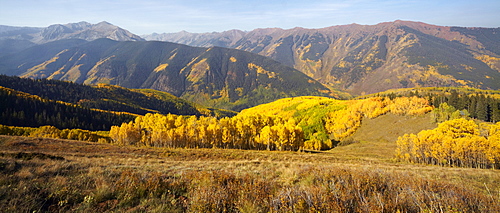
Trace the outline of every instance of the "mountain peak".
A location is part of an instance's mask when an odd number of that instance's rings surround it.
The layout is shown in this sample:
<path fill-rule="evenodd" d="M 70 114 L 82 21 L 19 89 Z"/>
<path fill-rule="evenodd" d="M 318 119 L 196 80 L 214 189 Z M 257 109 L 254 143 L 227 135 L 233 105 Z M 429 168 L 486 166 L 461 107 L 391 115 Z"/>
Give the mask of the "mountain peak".
<path fill-rule="evenodd" d="M 104 21 L 103 21 L 101 22 L 100 22 L 94 25 L 92 25 L 93 28 L 102 29 L 115 29 L 119 28 L 119 27 L 108 22 Z"/>
<path fill-rule="evenodd" d="M 124 29 L 105 21 L 100 22 L 96 24 L 92 24 L 85 21 L 82 21 L 77 23 L 55 24 L 49 26 L 45 28 L 34 28 L 30 31 L 23 31 L 21 35 L 13 35 L 9 34 L 8 37 L 0 35 L 0 40 L 6 39 L 25 40 L 37 44 L 41 44 L 64 39 L 81 39 L 89 41 L 95 40 L 101 38 L 107 38 L 118 41 L 139 41 L 144 39 Z"/>
<path fill-rule="evenodd" d="M 102 21 L 96 24 L 97 25 L 113 25 L 114 27 L 114 25 L 106 21 Z"/>

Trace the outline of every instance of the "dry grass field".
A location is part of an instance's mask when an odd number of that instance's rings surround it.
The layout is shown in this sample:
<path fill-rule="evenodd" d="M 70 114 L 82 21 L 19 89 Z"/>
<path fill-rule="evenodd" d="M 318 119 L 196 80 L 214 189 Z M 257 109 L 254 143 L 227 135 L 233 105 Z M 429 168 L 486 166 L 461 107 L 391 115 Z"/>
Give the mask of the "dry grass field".
<path fill-rule="evenodd" d="M 439 167 L 395 162 L 392 152 L 393 143 L 385 140 L 371 141 L 361 141 L 324 152 L 289 152 L 211 149 L 165 149 L 146 147 L 133 147 L 55 139 L 0 136 L 0 210 L 7 212 L 226 212 L 446 212 L 500 212 L 500 171 L 496 170 Z"/>

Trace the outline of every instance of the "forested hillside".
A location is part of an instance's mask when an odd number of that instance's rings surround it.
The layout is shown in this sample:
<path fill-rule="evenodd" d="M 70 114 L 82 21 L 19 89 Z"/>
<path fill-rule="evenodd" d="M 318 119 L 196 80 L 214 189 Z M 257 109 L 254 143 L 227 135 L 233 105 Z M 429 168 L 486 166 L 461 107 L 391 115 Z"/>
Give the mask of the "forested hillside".
<path fill-rule="evenodd" d="M 73 104 L 66 103 L 42 98 L 38 96 L 28 94 L 4 87 L 0 87 L 0 124 L 12 126 L 35 127 L 47 125 L 51 125 L 60 128 L 76 129 L 97 130 L 109 130 L 111 126 L 130 121 L 135 118 L 135 115 L 119 112 L 114 112 L 92 109 Z"/>
<path fill-rule="evenodd" d="M 101 84 L 93 86 L 64 81 L 44 79 L 32 79 L 0 75 L 0 86 L 9 88 L 41 97 L 41 98 L 75 104 L 83 107 L 120 112 L 125 112 L 142 115 L 149 113 L 154 113 L 186 115 L 227 116 L 232 116 L 235 112 L 210 109 L 189 102 L 165 92 L 146 90 L 134 90 L 112 85 Z"/>
<path fill-rule="evenodd" d="M 138 117 L 132 122 L 112 127 L 110 137 L 118 144 L 146 145 L 159 147 L 220 148 L 229 148 L 266 150 L 291 150 L 308 149 L 321 150 L 334 148 L 340 142 L 351 136 L 360 126 L 363 119 L 375 118 L 386 113 L 411 116 L 422 115 L 432 110 L 426 99 L 415 97 L 400 97 L 393 100 L 386 98 L 372 98 L 363 100 L 341 101 L 333 99 L 320 97 L 298 97 L 283 99 L 270 103 L 244 110 L 233 118 L 224 118 L 220 119 L 194 116 L 187 117 L 170 115 L 149 114 L 143 117 Z"/>
<path fill-rule="evenodd" d="M 117 85 L 129 88 L 152 89 L 168 92 L 174 95 L 205 106 L 235 110 L 239 110 L 281 98 L 308 95 L 330 96 L 332 92 L 323 85 L 300 72 L 271 59 L 259 55 L 237 50 L 222 48 L 199 48 L 165 42 L 120 42 L 107 39 L 99 39 L 89 42 L 78 40 L 61 40 L 33 47 L 11 55 L 0 58 L 0 73 L 32 78 L 45 78 L 63 80 L 79 83 L 94 84 L 103 83 Z"/>
<path fill-rule="evenodd" d="M 353 24 L 314 29 L 297 28 L 289 29 L 269 28 L 252 30 L 247 32 L 235 30 L 217 33 L 190 33 L 184 32 L 146 36 L 146 39 L 168 41 L 197 46 L 219 46 L 239 49 L 266 56 L 292 67 L 323 83 L 358 95 L 379 92 L 394 88 L 403 88 L 436 86 L 447 87 L 452 86 L 488 89 L 500 89 L 500 28 L 470 28 L 437 26 L 424 23 L 398 20 L 374 25 L 363 25 Z"/>
<path fill-rule="evenodd" d="M 464 115 L 480 120 L 494 123 L 500 121 L 500 91 L 496 90 L 484 90 L 469 88 L 459 88 L 437 87 L 430 87 L 428 88 L 419 88 L 405 89 L 391 90 L 384 92 L 360 97 L 358 98 L 375 97 L 379 97 L 379 96 L 392 98 L 404 96 L 409 97 L 414 96 L 427 98 L 430 104 L 442 112 L 445 120 L 449 118 L 453 112 L 459 111 Z M 436 122 L 441 122 L 444 120 L 439 118 L 437 118 Z M 446 103 L 445 106 L 441 104 Z"/>

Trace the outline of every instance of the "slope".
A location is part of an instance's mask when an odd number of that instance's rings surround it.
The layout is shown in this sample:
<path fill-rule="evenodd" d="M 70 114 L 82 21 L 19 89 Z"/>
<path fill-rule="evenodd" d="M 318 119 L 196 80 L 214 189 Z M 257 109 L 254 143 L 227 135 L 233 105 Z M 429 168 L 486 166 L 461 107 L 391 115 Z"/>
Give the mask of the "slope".
<path fill-rule="evenodd" d="M 307 149 L 330 149 L 340 144 L 348 143 L 353 140 L 353 134 L 355 134 L 365 121 L 389 114 L 405 117 L 406 116 L 421 116 L 433 109 L 426 99 L 414 97 L 400 97 L 392 99 L 388 98 L 376 97 L 359 100 L 338 100 L 321 97 L 296 97 L 282 99 L 266 104 L 261 105 L 241 111 L 237 116 L 251 116 L 259 114 L 269 116 L 276 116 L 286 120 L 291 120 L 303 129 L 305 141 L 303 146 Z M 384 125 L 392 125 L 390 122 Z M 379 128 L 382 126 L 376 126 L 373 128 Z"/>
<path fill-rule="evenodd" d="M 362 124 L 352 136 L 352 142 L 365 142 L 386 143 L 391 144 L 391 148 L 394 152 L 395 148 L 395 143 L 397 139 L 405 134 L 415 134 L 423 130 L 437 128 L 437 124 L 433 122 L 430 112 L 423 116 L 404 116 L 392 114 L 386 114 L 376 118 L 363 120 Z"/>
<path fill-rule="evenodd" d="M 176 96 L 208 106 L 237 110 L 272 101 L 280 98 L 307 95 L 330 95 L 330 90 L 319 83 L 296 70 L 265 57 L 238 50 L 222 48 L 199 48 L 165 42 L 119 42 L 106 39 L 100 39 L 89 42 L 81 40 L 62 40 L 33 47 L 18 53 L 0 58 L 0 73 L 33 78 L 45 78 L 63 80 L 89 84 L 106 83 L 131 88 L 148 88 L 168 92 Z"/>
<path fill-rule="evenodd" d="M 82 107 L 119 112 L 126 112 L 141 115 L 148 113 L 159 113 L 166 114 L 170 113 L 180 115 L 233 116 L 235 112 L 222 112 L 219 110 L 212 110 L 191 103 L 167 93 L 158 91 L 152 91 L 132 90 L 117 86 L 101 84 L 92 86 L 56 80 L 38 79 L 38 80 L 0 75 L 0 86 L 37 96 L 47 100 L 57 101 L 74 104 Z"/>
<path fill-rule="evenodd" d="M 14 126 L 35 127 L 49 125 L 59 128 L 95 130 L 108 130 L 112 125 L 116 125 L 133 120 L 136 116 L 130 114 L 91 109 L 77 105 L 46 99 L 0 86 L 0 124 Z"/>
<path fill-rule="evenodd" d="M 220 46 L 240 49 L 270 57 L 280 62 L 297 69 L 322 83 L 357 94 L 373 93 L 395 88 L 405 88 L 429 86 L 449 86 L 472 87 L 484 89 L 500 89 L 500 28 L 478 28 L 444 27 L 417 22 L 399 21 L 384 23 L 374 25 L 359 25 L 355 24 L 317 29 L 296 28 L 285 30 L 276 28 L 258 29 L 248 32 L 234 30 L 220 33 L 194 34 L 183 32 L 176 34 L 166 34 L 151 36 L 145 38 L 177 42 L 190 45 L 211 46 Z"/>

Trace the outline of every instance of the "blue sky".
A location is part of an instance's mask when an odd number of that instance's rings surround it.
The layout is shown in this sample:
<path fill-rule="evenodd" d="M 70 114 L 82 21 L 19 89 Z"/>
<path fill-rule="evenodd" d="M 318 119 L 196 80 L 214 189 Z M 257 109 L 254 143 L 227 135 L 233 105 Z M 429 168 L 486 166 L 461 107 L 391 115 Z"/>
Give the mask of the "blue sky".
<path fill-rule="evenodd" d="M 223 31 L 232 29 L 249 30 L 260 28 L 277 27 L 287 29 L 296 27 L 317 28 L 355 23 L 369 25 L 397 20 L 419 21 L 431 24 L 449 26 L 500 27 L 500 0 L 329 0 L 275 0 L 146 0 L 0 0 L 0 25 L 42 27 L 46 27 L 52 24 L 61 24 L 85 21 L 92 23 L 106 21 L 139 35 L 152 33 L 175 32 L 183 30 L 191 32 L 206 32 Z"/>

